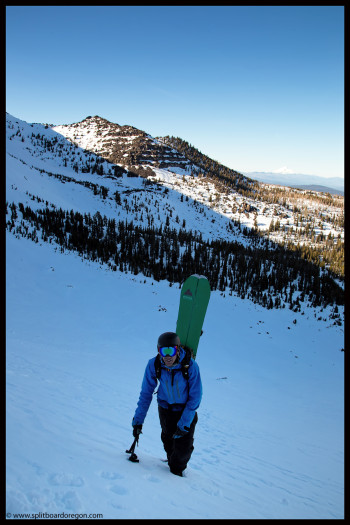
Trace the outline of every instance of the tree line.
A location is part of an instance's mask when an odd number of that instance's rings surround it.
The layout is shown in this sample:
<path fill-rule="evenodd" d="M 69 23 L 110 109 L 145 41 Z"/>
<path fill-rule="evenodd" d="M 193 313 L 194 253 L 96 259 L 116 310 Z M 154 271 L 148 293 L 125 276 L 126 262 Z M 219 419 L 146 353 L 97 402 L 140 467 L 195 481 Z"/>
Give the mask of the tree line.
<path fill-rule="evenodd" d="M 117 221 L 106 217 L 97 212 L 93 215 L 59 209 L 45 208 L 34 210 L 29 207 L 12 203 L 6 206 L 8 215 L 7 228 L 16 235 L 30 238 L 35 242 L 43 241 L 57 244 L 62 251 L 72 250 L 80 254 L 81 258 L 99 262 L 109 266 L 111 270 L 149 277 L 157 281 L 167 280 L 171 283 L 181 283 L 189 275 L 195 273 L 207 276 L 212 289 L 236 294 L 242 298 L 246 298 L 267 308 L 277 308 L 288 307 L 296 311 L 301 311 L 302 302 L 314 307 L 344 304 L 344 291 L 328 273 L 300 256 L 297 252 L 278 245 L 271 249 L 271 243 L 261 243 L 253 247 L 245 246 L 239 243 L 220 240 L 206 241 L 201 236 L 183 229 L 176 230 L 167 226 L 139 226 L 130 221 Z"/>

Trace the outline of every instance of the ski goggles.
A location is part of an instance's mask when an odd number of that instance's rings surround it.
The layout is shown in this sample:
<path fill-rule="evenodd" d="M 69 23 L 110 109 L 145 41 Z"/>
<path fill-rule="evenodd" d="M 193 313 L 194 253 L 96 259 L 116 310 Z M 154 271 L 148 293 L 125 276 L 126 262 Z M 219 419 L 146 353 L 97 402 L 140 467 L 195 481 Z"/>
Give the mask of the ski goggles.
<path fill-rule="evenodd" d="M 178 348 L 177 346 L 172 346 L 170 347 L 160 347 L 158 350 L 161 356 L 164 357 L 173 357 L 177 354 Z"/>

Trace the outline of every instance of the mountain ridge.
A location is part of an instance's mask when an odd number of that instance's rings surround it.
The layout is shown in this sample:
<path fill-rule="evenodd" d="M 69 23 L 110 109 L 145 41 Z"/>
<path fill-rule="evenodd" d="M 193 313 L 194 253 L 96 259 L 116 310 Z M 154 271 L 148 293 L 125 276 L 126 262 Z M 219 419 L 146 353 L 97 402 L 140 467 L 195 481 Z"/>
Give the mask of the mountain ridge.
<path fill-rule="evenodd" d="M 292 187 L 314 191 L 331 193 L 340 195 L 344 195 L 344 179 L 337 177 L 321 177 L 316 175 L 312 175 L 288 172 L 289 173 L 265 172 L 244 172 L 246 176 L 250 177 L 258 181 L 270 184 L 287 186 Z"/>
<path fill-rule="evenodd" d="M 88 117 L 81 122 L 68 125 L 52 126 L 53 130 L 62 134 L 80 146 L 102 156 L 111 163 L 119 164 L 128 169 L 138 172 L 145 166 L 149 167 L 154 165 L 159 168 L 168 166 L 169 164 L 186 169 L 189 163 L 186 158 L 179 154 L 174 150 L 162 144 L 144 131 L 131 126 L 125 125 L 121 126 L 98 116 Z M 84 131 L 95 127 L 96 138 L 86 136 Z"/>

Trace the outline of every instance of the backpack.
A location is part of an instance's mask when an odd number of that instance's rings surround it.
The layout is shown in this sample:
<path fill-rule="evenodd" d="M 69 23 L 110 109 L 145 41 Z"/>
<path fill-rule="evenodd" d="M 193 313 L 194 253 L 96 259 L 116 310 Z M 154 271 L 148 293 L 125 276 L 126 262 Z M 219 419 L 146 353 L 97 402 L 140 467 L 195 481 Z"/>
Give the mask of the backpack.
<path fill-rule="evenodd" d="M 189 348 L 185 347 L 180 347 L 185 350 L 186 354 L 181 362 L 181 370 L 184 378 L 188 381 L 189 379 L 189 368 L 192 355 L 191 351 Z M 155 370 L 157 379 L 160 380 L 161 374 L 161 357 L 159 353 L 158 353 L 155 360 Z M 172 383 L 173 385 L 174 374 L 176 370 L 177 369 L 172 369 Z"/>

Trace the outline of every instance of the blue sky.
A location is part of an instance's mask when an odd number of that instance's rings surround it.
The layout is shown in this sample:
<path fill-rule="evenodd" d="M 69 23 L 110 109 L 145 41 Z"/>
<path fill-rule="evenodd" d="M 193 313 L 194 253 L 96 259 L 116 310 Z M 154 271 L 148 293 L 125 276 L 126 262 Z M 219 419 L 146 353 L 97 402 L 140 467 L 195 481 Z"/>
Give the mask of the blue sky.
<path fill-rule="evenodd" d="M 344 6 L 218 6 L 110 6 L 6 6 L 6 111 L 25 121 L 59 124 L 79 122 L 89 115 L 98 115 L 121 125 L 130 124 L 155 136 L 171 135 L 181 137 L 204 153 L 229 167 L 243 172 L 276 170 L 284 166 L 295 172 L 330 177 L 344 177 Z"/>

